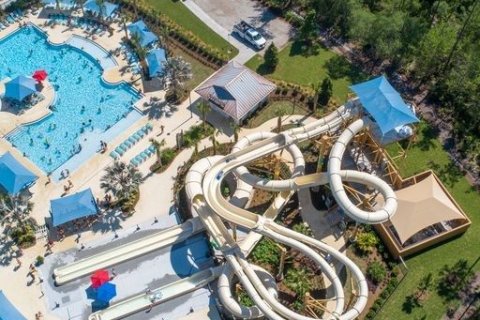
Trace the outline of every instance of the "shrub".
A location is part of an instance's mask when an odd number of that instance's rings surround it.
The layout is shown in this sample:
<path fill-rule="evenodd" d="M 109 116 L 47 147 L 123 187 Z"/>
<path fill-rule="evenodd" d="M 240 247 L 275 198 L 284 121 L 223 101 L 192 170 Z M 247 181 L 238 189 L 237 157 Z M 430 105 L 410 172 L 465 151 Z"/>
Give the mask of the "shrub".
<path fill-rule="evenodd" d="M 290 289 L 294 291 L 297 295 L 297 299 L 303 299 L 304 295 L 311 290 L 312 284 L 310 280 L 312 276 L 308 269 L 304 268 L 290 268 L 287 272 L 285 277 L 284 284 Z"/>
<path fill-rule="evenodd" d="M 122 212 L 127 213 L 133 213 L 135 207 L 139 200 L 140 193 L 138 188 L 135 192 L 130 193 L 129 197 L 126 200 L 122 201 L 121 205 L 120 205 Z"/>
<path fill-rule="evenodd" d="M 36 262 L 34 263 L 38 266 L 42 265 L 44 262 L 44 257 L 39 255 L 39 256 L 36 257 Z"/>
<path fill-rule="evenodd" d="M 251 307 L 255 305 L 253 301 L 247 293 L 243 291 L 240 291 L 238 294 L 237 298 L 239 303 L 242 305 L 247 307 Z"/>
<path fill-rule="evenodd" d="M 314 234 L 313 233 L 311 229 L 307 223 L 303 222 L 304 223 L 299 223 L 294 225 L 292 229 L 297 232 L 310 237 Z"/>
<path fill-rule="evenodd" d="M 267 238 L 263 238 L 256 246 L 252 252 L 253 261 L 259 263 L 269 264 L 273 266 L 277 266 L 280 261 L 280 250 L 278 246 L 271 240 Z"/>
<path fill-rule="evenodd" d="M 34 226 L 28 225 L 23 226 L 25 227 L 18 227 L 12 230 L 11 232 L 11 236 L 12 238 L 16 244 L 23 248 L 28 247 L 34 245 L 36 241 L 35 234 L 33 227 Z"/>
<path fill-rule="evenodd" d="M 374 247 L 379 243 L 379 240 L 375 233 L 371 232 L 362 232 L 357 235 L 356 243 L 356 247 L 363 253 L 367 253 L 371 252 Z"/>
<path fill-rule="evenodd" d="M 378 261 L 373 261 L 367 268 L 367 274 L 370 279 L 376 284 L 378 284 L 382 282 L 385 278 L 387 273 L 385 268 L 383 264 L 382 263 Z"/>

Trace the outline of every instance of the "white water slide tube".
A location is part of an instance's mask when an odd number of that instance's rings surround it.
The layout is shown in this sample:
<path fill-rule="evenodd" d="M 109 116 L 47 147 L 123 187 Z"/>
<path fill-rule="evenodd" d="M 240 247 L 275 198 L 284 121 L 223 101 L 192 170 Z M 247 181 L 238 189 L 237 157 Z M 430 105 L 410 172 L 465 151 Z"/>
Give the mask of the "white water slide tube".
<path fill-rule="evenodd" d="M 193 167 L 200 168 L 187 176 L 187 193 L 192 202 L 192 207 L 199 215 L 210 234 L 224 253 L 230 268 L 223 269 L 226 274 L 231 267 L 259 310 L 270 319 L 294 319 L 306 320 L 310 318 L 298 314 L 281 305 L 262 283 L 227 230 L 222 219 L 250 229 L 301 251 L 315 261 L 332 283 L 336 299 L 335 309 L 325 316 L 329 318 L 352 319 L 357 317 L 366 305 L 368 291 L 365 279 L 358 267 L 345 256 L 321 242 L 278 225 L 272 221 L 232 205 L 222 197 L 220 187 L 222 179 L 230 172 L 261 157 L 287 147 L 295 143 L 338 128 L 351 114 L 350 109 L 343 107 L 332 114 L 301 128 L 296 128 L 274 136 L 265 133 L 265 139 L 247 146 L 225 157 L 217 157 L 213 159 L 203 159 Z M 393 192 L 389 186 L 378 178 L 353 171 L 344 171 L 340 169 L 341 158 L 348 143 L 364 126 L 363 120 L 357 120 L 342 134 L 332 150 L 331 156 L 334 163 L 329 165 L 328 175 L 320 174 L 302 177 L 296 177 L 283 181 L 266 181 L 262 179 L 254 178 L 243 169 L 238 169 L 239 176 L 242 180 L 251 182 L 256 187 L 277 191 L 306 187 L 330 182 L 334 195 L 342 208 L 353 218 L 366 223 L 376 223 L 384 221 L 394 214 L 396 207 L 396 200 Z M 386 201 L 385 207 L 376 212 L 366 212 L 357 208 L 344 193 L 341 179 L 373 186 L 380 190 Z M 320 254 L 310 248 L 312 247 L 330 254 L 349 268 L 357 282 L 358 291 L 356 303 L 349 309 L 344 311 L 344 301 L 343 288 L 335 272 Z M 237 302 L 232 302 L 231 293 L 227 298 L 224 290 L 220 290 L 222 300 L 227 308 L 235 315 L 245 318 L 255 317 L 251 309 L 239 307 Z M 191 187 L 188 192 L 189 183 Z"/>
<path fill-rule="evenodd" d="M 204 230 L 204 226 L 198 218 L 194 218 L 180 225 L 156 232 L 152 234 L 131 242 L 125 244 L 99 253 L 77 261 L 67 265 L 59 267 L 54 269 L 53 273 L 56 285 L 61 285 L 92 273 L 97 270 L 107 268 L 128 260 L 133 259 L 159 249 L 165 247 L 181 242 L 194 235 Z"/>

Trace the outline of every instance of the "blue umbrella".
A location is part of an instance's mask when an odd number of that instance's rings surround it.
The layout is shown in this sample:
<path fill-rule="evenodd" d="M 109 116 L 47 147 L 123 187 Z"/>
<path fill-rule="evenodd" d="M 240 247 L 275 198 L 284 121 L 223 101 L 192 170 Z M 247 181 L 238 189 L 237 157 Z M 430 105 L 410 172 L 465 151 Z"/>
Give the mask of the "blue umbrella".
<path fill-rule="evenodd" d="M 37 81 L 32 78 L 24 76 L 19 76 L 11 80 L 5 84 L 5 97 L 21 101 L 26 97 L 36 92 L 36 85 Z"/>
<path fill-rule="evenodd" d="M 85 290 L 87 297 L 87 299 L 96 300 L 97 296 L 97 290 L 91 286 L 90 286 Z"/>
<path fill-rule="evenodd" d="M 97 301 L 109 302 L 110 300 L 116 296 L 116 285 L 109 282 L 106 282 L 101 286 L 97 289 L 96 298 Z"/>

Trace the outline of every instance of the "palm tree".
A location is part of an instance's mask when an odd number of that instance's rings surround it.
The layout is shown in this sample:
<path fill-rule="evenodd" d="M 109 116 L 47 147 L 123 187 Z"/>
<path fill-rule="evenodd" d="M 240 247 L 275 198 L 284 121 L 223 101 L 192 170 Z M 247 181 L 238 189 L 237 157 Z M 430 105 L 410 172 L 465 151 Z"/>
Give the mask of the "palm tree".
<path fill-rule="evenodd" d="M 164 65 L 164 76 L 168 83 L 169 88 L 173 93 L 176 98 L 180 89 L 183 89 L 184 83 L 192 78 L 192 69 L 190 63 L 186 62 L 182 57 L 171 57 L 173 58 L 168 58 Z"/>
<path fill-rule="evenodd" d="M 216 155 L 217 153 L 217 148 L 219 144 L 216 138 L 220 133 L 220 131 L 216 129 L 215 129 L 212 134 L 209 138 L 212 143 L 213 153 L 213 155 Z"/>
<path fill-rule="evenodd" d="M 123 14 L 121 18 L 121 23 L 124 31 L 125 33 L 125 37 L 127 41 L 129 40 L 129 36 L 127 26 L 126 24 L 127 20 L 127 19 Z"/>
<path fill-rule="evenodd" d="M 55 3 L 56 4 L 55 8 L 56 10 L 60 10 L 60 0 L 56 0 Z"/>
<path fill-rule="evenodd" d="M 198 106 L 198 110 L 200 111 L 202 120 L 203 122 L 203 128 L 205 132 L 206 126 L 206 118 L 211 109 L 210 105 L 207 102 L 203 101 L 202 100 Z"/>
<path fill-rule="evenodd" d="M 160 45 L 166 50 L 164 51 L 168 51 L 168 41 L 170 32 L 168 26 L 161 24 L 159 26 L 159 31 Z"/>
<path fill-rule="evenodd" d="M 84 9 L 84 5 L 86 1 L 87 0 L 75 0 L 74 3 L 75 7 L 80 8 L 83 16 L 85 15 Z"/>
<path fill-rule="evenodd" d="M 314 115 L 315 115 L 318 103 L 319 96 L 321 87 L 321 84 L 319 83 L 313 84 L 315 83 L 311 83 L 311 88 L 312 88 L 314 92 L 313 103 L 313 109 Z"/>
<path fill-rule="evenodd" d="M 100 21 L 103 21 L 104 14 L 106 9 L 105 6 L 105 0 L 95 0 L 95 2 L 99 8 L 99 17 Z"/>
<path fill-rule="evenodd" d="M 18 226 L 23 229 L 29 220 L 29 215 L 33 207 L 33 202 L 28 201 L 26 197 L 5 195 L 6 196 L 0 196 L 0 213 L 1 225 L 9 225 L 14 228 Z"/>
<path fill-rule="evenodd" d="M 131 195 L 133 193 L 137 191 L 139 186 L 143 181 L 143 177 L 141 173 L 133 166 L 119 161 L 115 161 L 113 165 L 110 166 L 105 169 L 106 173 L 102 176 L 100 185 L 102 189 L 104 189 L 106 193 L 110 192 L 120 201 L 128 199 Z"/>
<path fill-rule="evenodd" d="M 155 149 L 157 160 L 157 161 L 161 167 L 162 165 L 161 152 L 161 148 L 165 146 L 166 144 L 165 139 L 163 139 L 160 141 L 157 140 L 153 138 L 152 138 L 148 141 L 150 141 Z"/>
<path fill-rule="evenodd" d="M 234 142 L 237 143 L 238 141 L 238 137 L 239 139 L 238 135 L 241 129 L 241 128 L 237 123 L 233 122 L 231 123 L 231 127 L 233 131 L 234 138 Z"/>

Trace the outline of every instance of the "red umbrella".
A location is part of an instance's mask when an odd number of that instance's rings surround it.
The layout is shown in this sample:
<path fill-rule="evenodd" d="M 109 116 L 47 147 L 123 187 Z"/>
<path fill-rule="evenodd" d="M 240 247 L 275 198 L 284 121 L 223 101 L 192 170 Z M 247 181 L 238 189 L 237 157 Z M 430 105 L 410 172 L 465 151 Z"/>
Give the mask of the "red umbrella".
<path fill-rule="evenodd" d="M 93 288 L 97 288 L 99 287 L 110 280 L 110 277 L 108 271 L 102 269 L 95 272 L 91 277 L 92 286 Z"/>
<path fill-rule="evenodd" d="M 33 78 L 39 82 L 40 82 L 44 81 L 47 77 L 47 74 L 45 70 L 39 70 L 35 71 L 32 77 Z"/>

